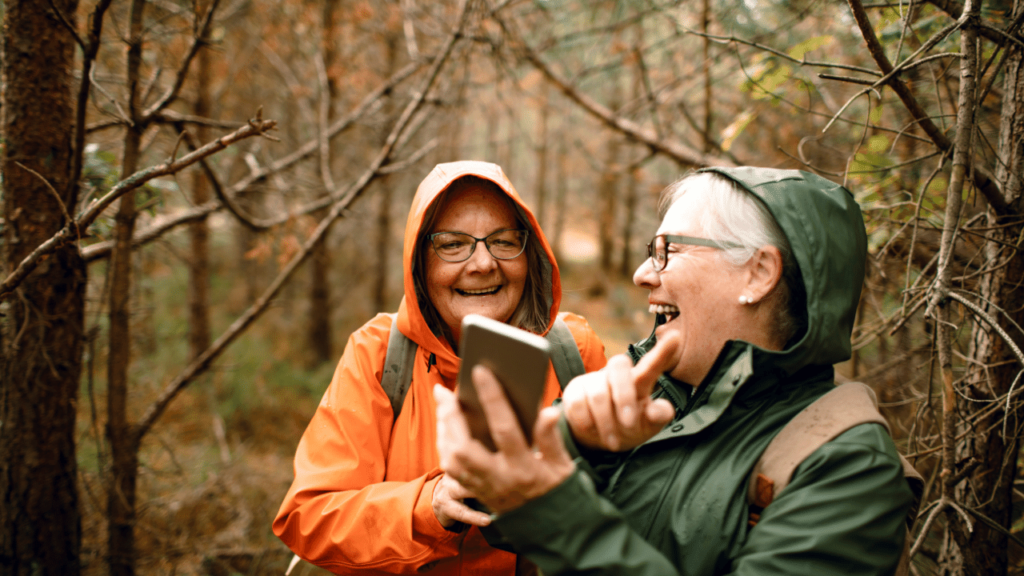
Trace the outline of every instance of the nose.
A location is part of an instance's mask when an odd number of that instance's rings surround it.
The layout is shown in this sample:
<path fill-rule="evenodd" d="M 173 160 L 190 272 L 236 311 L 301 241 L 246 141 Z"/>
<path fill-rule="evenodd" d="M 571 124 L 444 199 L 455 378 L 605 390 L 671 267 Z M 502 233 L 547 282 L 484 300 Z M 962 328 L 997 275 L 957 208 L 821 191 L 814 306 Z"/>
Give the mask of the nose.
<path fill-rule="evenodd" d="M 491 271 L 497 267 L 497 261 L 490 253 L 482 239 L 476 240 L 475 249 L 467 261 L 467 270 L 472 271 L 478 271 L 484 273 Z"/>
<path fill-rule="evenodd" d="M 660 285 L 660 274 L 654 270 L 652 259 L 648 258 L 642 262 L 633 275 L 633 283 L 639 287 L 650 289 Z"/>

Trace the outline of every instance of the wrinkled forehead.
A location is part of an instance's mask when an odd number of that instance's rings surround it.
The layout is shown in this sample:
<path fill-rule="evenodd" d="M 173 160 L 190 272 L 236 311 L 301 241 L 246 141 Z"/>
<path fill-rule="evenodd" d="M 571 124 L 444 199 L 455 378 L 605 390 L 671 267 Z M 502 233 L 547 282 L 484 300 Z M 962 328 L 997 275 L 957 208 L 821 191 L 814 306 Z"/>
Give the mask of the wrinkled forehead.
<path fill-rule="evenodd" d="M 437 214 L 431 232 L 457 229 L 452 226 L 462 226 L 476 220 L 485 219 L 503 227 L 515 227 L 516 215 L 507 196 L 487 185 L 467 184 L 459 185 L 461 181 L 456 181 L 438 200 Z"/>
<path fill-rule="evenodd" d="M 694 187 L 675 198 L 666 212 L 656 234 L 675 234 L 692 235 L 700 232 L 702 220 L 707 210 L 707 191 L 700 187 Z"/>

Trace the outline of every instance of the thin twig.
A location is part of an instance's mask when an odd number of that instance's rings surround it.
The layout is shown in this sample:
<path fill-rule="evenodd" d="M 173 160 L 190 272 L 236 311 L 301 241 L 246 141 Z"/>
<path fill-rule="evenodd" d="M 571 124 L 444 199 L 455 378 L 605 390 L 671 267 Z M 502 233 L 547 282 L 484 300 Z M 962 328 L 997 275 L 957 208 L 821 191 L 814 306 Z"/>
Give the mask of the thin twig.
<path fill-rule="evenodd" d="M 19 161 L 13 162 L 18 166 L 34 175 L 46 185 L 46 187 L 50 192 L 59 205 L 65 218 L 65 222 L 74 222 L 70 215 L 64 202 L 57 191 L 49 181 L 38 172 L 26 166 Z M 78 240 L 81 236 L 79 231 L 76 226 L 75 234 Z"/>
<path fill-rule="evenodd" d="M 178 70 L 173 83 L 160 99 L 145 111 L 142 116 L 143 121 L 149 122 L 161 111 L 175 100 L 185 81 L 192 61 L 203 44 L 213 20 L 214 14 L 221 0 L 212 0 L 200 26 L 198 26 L 191 45 L 185 55 Z"/>
<path fill-rule="evenodd" d="M 893 89 L 913 118 L 917 121 L 928 136 L 941 150 L 946 151 L 952 148 L 953 144 L 942 130 L 936 126 L 904 82 L 891 74 L 896 69 L 886 56 L 860 0 L 847 0 L 872 57 L 889 80 L 887 84 Z M 1011 207 L 1002 195 L 998 184 L 983 171 L 975 170 L 973 173 L 975 186 L 981 191 L 992 208 L 1001 216 L 1016 215 L 1016 211 Z M 961 27 L 965 17 L 961 15 L 956 25 Z M 971 25 L 972 34 L 976 34 L 977 26 Z M 961 52 L 966 53 L 962 46 Z"/>
<path fill-rule="evenodd" d="M 387 175 L 403 171 L 418 162 L 437 147 L 439 144 L 439 138 L 433 138 L 406 159 L 391 163 L 381 167 L 378 174 Z"/>
<path fill-rule="evenodd" d="M 75 41 L 84 52 L 87 50 L 87 46 L 78 34 L 76 29 L 63 13 L 56 5 L 53 0 L 47 0 L 52 10 L 61 22 L 70 33 Z"/>
<path fill-rule="evenodd" d="M 268 229 L 277 223 L 273 221 L 262 221 L 250 215 L 227 194 L 216 175 L 205 158 L 199 161 L 200 166 L 210 183 L 217 197 L 223 205 L 240 222 L 251 230 L 257 232 Z M 182 126 L 176 125 L 187 145 L 192 150 L 198 149 L 194 137 Z"/>
<path fill-rule="evenodd" d="M 909 557 L 912 558 L 916 555 L 925 540 L 933 522 L 948 504 L 944 498 L 935 502 L 934 506 L 923 524 L 918 536 L 915 540 L 909 552 Z"/>

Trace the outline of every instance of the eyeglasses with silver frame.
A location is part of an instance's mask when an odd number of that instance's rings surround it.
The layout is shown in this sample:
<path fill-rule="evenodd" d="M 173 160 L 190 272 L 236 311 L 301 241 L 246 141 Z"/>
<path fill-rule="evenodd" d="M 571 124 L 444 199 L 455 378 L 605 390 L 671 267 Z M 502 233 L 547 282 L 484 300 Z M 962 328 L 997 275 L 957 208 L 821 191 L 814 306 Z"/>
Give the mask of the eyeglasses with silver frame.
<path fill-rule="evenodd" d="M 475 251 L 477 243 L 483 242 L 487 250 L 495 259 L 504 260 L 514 259 L 524 252 L 530 230 L 520 229 L 502 229 L 494 232 L 483 238 L 478 238 L 465 233 L 446 231 L 429 234 L 426 237 L 431 244 L 436 255 L 444 261 L 454 263 L 462 262 L 469 259 Z"/>
<path fill-rule="evenodd" d="M 647 256 L 651 259 L 655 271 L 662 272 L 667 265 L 670 244 L 691 245 L 709 247 L 721 250 L 741 247 L 741 245 L 733 242 L 719 241 L 690 236 L 665 234 L 655 236 L 647 246 Z"/>

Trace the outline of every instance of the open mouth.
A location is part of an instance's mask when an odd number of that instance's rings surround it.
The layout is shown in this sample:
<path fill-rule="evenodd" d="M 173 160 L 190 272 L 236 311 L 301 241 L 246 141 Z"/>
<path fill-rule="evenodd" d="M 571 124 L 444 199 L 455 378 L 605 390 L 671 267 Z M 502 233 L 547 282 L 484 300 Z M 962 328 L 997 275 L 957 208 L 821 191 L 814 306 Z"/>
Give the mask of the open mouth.
<path fill-rule="evenodd" d="M 498 285 L 493 287 L 481 289 L 471 290 L 456 289 L 456 292 L 463 296 L 482 296 L 491 295 L 496 293 L 500 290 L 502 286 Z"/>
<path fill-rule="evenodd" d="M 649 308 L 650 313 L 655 314 L 660 314 L 666 316 L 666 321 L 673 321 L 679 314 L 679 310 L 676 306 L 665 304 L 651 304 Z"/>

